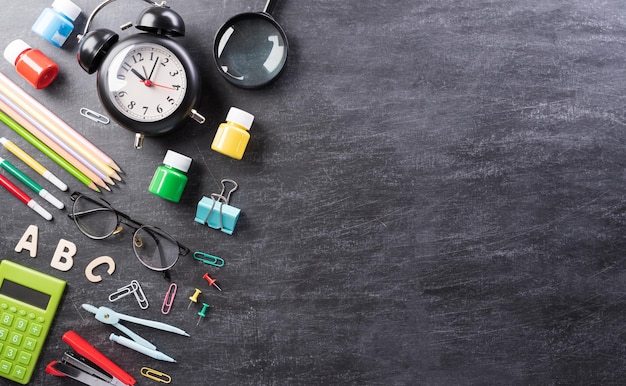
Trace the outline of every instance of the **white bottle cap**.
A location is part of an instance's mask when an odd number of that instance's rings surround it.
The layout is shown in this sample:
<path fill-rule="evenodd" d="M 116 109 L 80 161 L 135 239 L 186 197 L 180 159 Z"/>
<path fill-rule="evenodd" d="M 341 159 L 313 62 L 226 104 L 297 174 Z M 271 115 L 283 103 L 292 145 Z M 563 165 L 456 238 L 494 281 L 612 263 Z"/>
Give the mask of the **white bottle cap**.
<path fill-rule="evenodd" d="M 163 163 L 176 169 L 180 170 L 185 173 L 188 171 L 191 165 L 192 159 L 188 157 L 170 150 L 168 150 L 164 158 Z"/>
<path fill-rule="evenodd" d="M 31 48 L 27 43 L 20 39 L 16 39 L 7 45 L 4 51 L 3 55 L 6 60 L 13 65 L 15 65 L 16 61 L 20 55 L 25 51 Z"/>
<path fill-rule="evenodd" d="M 76 5 L 70 0 L 54 0 L 51 7 L 54 9 L 70 18 L 74 22 L 81 12 L 81 8 Z"/>
<path fill-rule="evenodd" d="M 226 121 L 235 123 L 240 125 L 244 127 L 248 130 L 250 130 L 255 116 L 243 110 L 239 109 L 235 107 L 231 107 L 226 117 Z"/>

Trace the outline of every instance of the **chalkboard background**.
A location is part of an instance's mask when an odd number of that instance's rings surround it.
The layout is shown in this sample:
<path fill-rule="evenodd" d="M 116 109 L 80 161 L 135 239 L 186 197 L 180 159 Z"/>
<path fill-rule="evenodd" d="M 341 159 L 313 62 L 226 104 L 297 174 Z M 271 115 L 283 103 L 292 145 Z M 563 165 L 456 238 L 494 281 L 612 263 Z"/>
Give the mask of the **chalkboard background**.
<path fill-rule="evenodd" d="M 199 111 L 208 118 L 204 126 L 191 122 L 166 137 L 147 139 L 143 150 L 132 149 L 133 135 L 115 124 L 96 124 L 78 115 L 82 106 L 101 112 L 93 77 L 83 72 L 75 61 L 75 34 L 62 50 L 31 33 L 30 27 L 47 2 L 26 0 L 3 4 L 0 48 L 20 37 L 60 64 L 61 74 L 48 89 L 37 91 L 25 83 L 5 60 L 0 70 L 111 156 L 124 169 L 123 182 L 101 196 L 137 220 L 164 228 L 192 250 L 222 256 L 226 266 L 216 269 L 184 256 L 171 272 L 179 290 L 171 314 L 162 316 L 160 307 L 169 283 L 136 261 L 128 232 L 101 242 L 84 237 L 64 212 L 51 208 L 55 219 L 48 223 L 4 191 L 0 191 L 0 249 L 4 257 L 64 279 L 69 284 L 31 385 L 73 384 L 44 373 L 45 366 L 69 347 L 60 338 L 67 330 L 75 330 L 138 379 L 139 384 L 156 384 L 138 375 L 145 365 L 172 375 L 174 385 L 239 384 L 274 385 L 303 384 L 622 384 L 626 383 L 625 263 L 625 181 L 626 12 L 621 1 L 468 1 L 279 1 L 273 14 L 289 36 L 290 50 L 286 70 L 276 83 L 260 90 L 243 90 L 226 83 L 216 71 L 211 53 L 215 31 L 230 17 L 241 12 L 262 10 L 265 2 L 172 0 L 167 3 L 184 17 L 188 33 L 178 40 L 189 50 L 201 70 L 204 93 Z M 111 305 L 118 311 L 175 325 L 192 334 L 187 338 L 127 324 L 179 363 L 158 362 L 107 340 L 114 330 L 81 309 L 80 304 L 109 305 L 107 295 L 134 279 L 140 281 L 151 307 L 143 312 L 131 297 Z M 243 212 L 232 237 L 193 221 L 198 200 L 220 190 L 220 179 L 233 178 L 240 186 L 230 202 Z M 210 144 L 230 105 L 252 112 L 256 118 L 244 160 L 235 161 L 210 150 Z M 147 192 L 152 175 L 169 148 L 193 158 L 189 182 L 180 203 L 170 203 Z M 112 3 L 97 15 L 93 26 L 114 29 L 133 18 L 146 4 L 127 0 Z M 83 275 L 88 262 L 101 255 L 114 257 L 118 270 L 95 285 Z M 66 273 L 49 266 L 60 238 L 77 244 L 74 267 Z M 0 134 L 14 140 L 77 190 L 86 189 L 6 127 L 0 125 Z M 40 228 L 37 258 L 13 250 L 30 224 Z M 197 323 L 199 306 L 186 309 L 195 287 L 202 289 L 201 301 L 212 304 L 206 318 Z M 85 10 L 77 23 L 80 30 L 98 1 L 75 0 Z M 209 288 L 201 276 L 207 271 L 217 278 L 224 292 Z M 69 205 L 69 198 L 35 174 L 35 178 Z M 0 148 L 0 155 L 21 166 L 11 154 Z"/>

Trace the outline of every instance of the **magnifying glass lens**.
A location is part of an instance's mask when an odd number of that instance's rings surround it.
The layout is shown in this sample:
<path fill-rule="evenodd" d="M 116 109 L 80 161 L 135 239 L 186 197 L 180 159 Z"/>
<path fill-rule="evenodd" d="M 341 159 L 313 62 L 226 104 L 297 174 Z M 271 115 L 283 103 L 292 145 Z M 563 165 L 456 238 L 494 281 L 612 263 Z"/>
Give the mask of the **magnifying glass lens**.
<path fill-rule="evenodd" d="M 216 45 L 216 59 L 218 66 L 231 82 L 243 87 L 256 87 L 267 83 L 279 74 L 285 63 L 287 55 L 287 48 L 283 33 L 269 18 L 261 17 L 257 13 L 250 16 L 237 18 L 230 24 L 225 26 L 217 36 Z"/>

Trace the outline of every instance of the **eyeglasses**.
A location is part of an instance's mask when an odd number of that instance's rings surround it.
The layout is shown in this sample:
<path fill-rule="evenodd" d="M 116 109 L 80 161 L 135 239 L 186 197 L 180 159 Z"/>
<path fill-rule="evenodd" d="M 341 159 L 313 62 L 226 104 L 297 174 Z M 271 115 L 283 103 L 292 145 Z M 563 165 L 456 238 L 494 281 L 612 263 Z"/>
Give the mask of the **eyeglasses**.
<path fill-rule="evenodd" d="M 114 209 L 108 202 L 101 198 L 94 198 L 75 191 L 70 197 L 73 202 L 72 211 L 68 216 L 73 219 L 79 230 L 89 238 L 99 240 L 107 238 L 122 231 L 122 223 L 135 230 L 132 240 L 134 253 L 140 262 L 145 266 L 156 271 L 167 271 L 176 263 L 180 255 L 186 255 L 191 251 L 164 231 L 156 227 L 142 224 L 132 219 L 127 215 Z"/>

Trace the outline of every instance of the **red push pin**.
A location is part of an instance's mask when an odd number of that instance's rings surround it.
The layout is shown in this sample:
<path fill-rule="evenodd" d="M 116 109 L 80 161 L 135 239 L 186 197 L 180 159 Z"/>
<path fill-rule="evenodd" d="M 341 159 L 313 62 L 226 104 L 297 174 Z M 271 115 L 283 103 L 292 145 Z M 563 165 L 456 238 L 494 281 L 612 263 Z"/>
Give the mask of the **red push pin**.
<path fill-rule="evenodd" d="M 213 286 L 219 290 L 220 291 L 222 291 L 220 287 L 217 284 L 215 279 L 211 278 L 208 274 L 209 273 L 205 273 L 203 277 L 209 284 L 209 286 Z"/>

